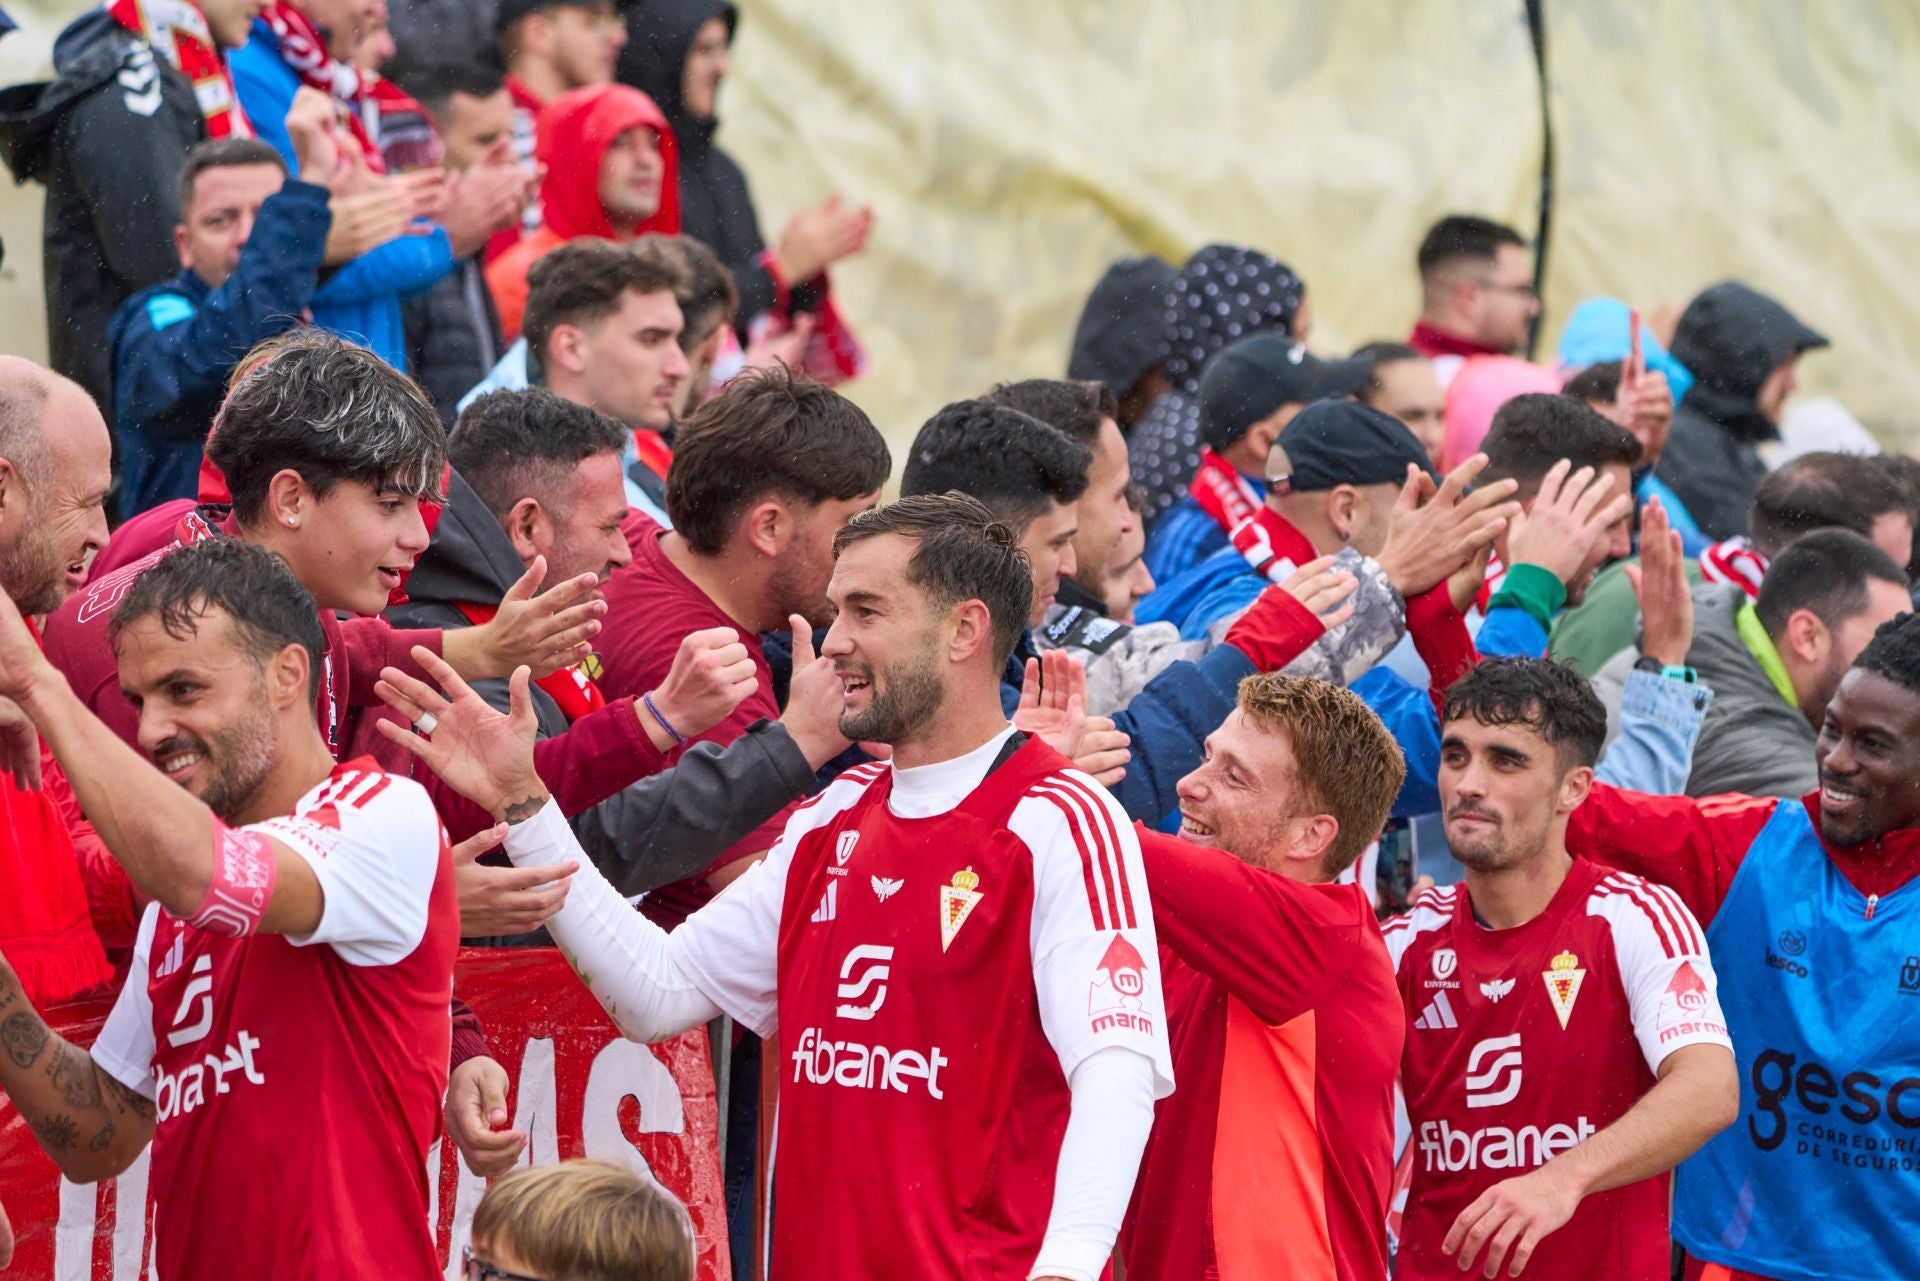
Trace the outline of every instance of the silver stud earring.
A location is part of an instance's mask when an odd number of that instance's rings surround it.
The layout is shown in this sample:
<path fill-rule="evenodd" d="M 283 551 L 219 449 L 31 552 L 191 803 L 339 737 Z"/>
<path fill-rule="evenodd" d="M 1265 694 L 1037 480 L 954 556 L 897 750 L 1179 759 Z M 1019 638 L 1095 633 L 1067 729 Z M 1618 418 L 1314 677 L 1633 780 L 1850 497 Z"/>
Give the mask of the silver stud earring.
<path fill-rule="evenodd" d="M 298 524 L 298 518 L 296 517 L 289 516 L 286 522 L 289 527 L 296 527 Z"/>

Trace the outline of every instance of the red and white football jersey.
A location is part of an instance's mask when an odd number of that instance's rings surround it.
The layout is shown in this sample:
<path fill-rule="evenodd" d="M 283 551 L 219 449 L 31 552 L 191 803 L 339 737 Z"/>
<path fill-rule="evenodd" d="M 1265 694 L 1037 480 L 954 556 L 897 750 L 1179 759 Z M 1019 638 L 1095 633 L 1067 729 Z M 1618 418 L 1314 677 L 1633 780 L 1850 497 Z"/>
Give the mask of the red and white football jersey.
<path fill-rule="evenodd" d="M 426 1152 L 438 1136 L 448 1072 L 452 978 L 458 943 L 457 903 L 447 839 L 425 789 L 361 759 L 337 767 L 286 816 L 248 826 L 303 856 L 322 884 L 325 902 L 320 926 L 307 937 L 259 934 L 243 939 L 198 930 L 151 904 L 143 919 L 131 973 L 91 1052 L 103 1069 L 157 1105 L 152 1157 L 157 1275 L 172 1281 L 238 1277 L 325 1279 L 368 1274 L 425 1281 L 440 1274 L 428 1217 Z"/>
<path fill-rule="evenodd" d="M 1409 1022 L 1401 1078 L 1411 1127 L 1412 1182 L 1401 1230 L 1396 1278 L 1458 1278 L 1458 1266 L 1440 1247 L 1457 1216 L 1488 1187 L 1536 1168 L 1621 1118 L 1652 1086 L 1661 1060 L 1688 1044 L 1730 1045 L 1703 932 L 1672 890 L 1577 859 L 1542 915 L 1513 929 L 1492 930 L 1475 922 L 1465 884 L 1426 891 L 1410 912 L 1383 926 Z M 1669 1275 L 1668 1178 L 1663 1175 L 1585 1198 L 1571 1220 L 1541 1242 L 1528 1266 L 1528 1275 L 1613 1281 L 1662 1281 Z"/>
<path fill-rule="evenodd" d="M 770 856 L 670 935 L 674 960 L 714 1002 L 765 1037 L 778 1028 L 780 1058 L 772 1275 L 801 1278 L 1026 1278 L 1048 1228 L 1073 1070 L 1096 1051 L 1119 1046 L 1150 1058 L 1159 1097 L 1173 1088 L 1155 936 L 1135 832 L 1111 797 L 1043 743 L 998 738 L 967 758 L 898 773 L 878 762 L 849 771 L 796 814 Z M 922 786 L 927 774 L 948 775 L 946 795 Z"/>

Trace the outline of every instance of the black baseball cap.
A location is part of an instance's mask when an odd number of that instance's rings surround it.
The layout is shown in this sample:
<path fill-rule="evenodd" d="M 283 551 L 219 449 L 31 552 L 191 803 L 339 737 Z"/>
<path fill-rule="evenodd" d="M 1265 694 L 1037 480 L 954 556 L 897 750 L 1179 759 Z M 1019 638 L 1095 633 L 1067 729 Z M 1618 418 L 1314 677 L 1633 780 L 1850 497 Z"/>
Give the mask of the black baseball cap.
<path fill-rule="evenodd" d="M 1386 413 L 1353 400 L 1323 400 L 1306 406 L 1290 421 L 1269 450 L 1266 479 L 1270 493 L 1324 491 L 1343 484 L 1358 486 L 1404 483 L 1409 463 L 1432 475 L 1426 451 L 1403 423 Z"/>
<path fill-rule="evenodd" d="M 1265 332 L 1234 342 L 1208 361 L 1201 376 L 1198 398 L 1202 439 L 1217 451 L 1242 438 L 1251 427 L 1287 404 L 1306 404 L 1326 398 L 1352 395 L 1364 386 L 1371 374 L 1371 362 L 1364 359 L 1325 361 L 1312 355 L 1302 344 L 1281 333 Z"/>
<path fill-rule="evenodd" d="M 608 0 L 499 0 L 495 18 L 495 31 L 503 31 L 512 24 L 541 11 L 566 5 L 596 9 L 608 6 Z"/>

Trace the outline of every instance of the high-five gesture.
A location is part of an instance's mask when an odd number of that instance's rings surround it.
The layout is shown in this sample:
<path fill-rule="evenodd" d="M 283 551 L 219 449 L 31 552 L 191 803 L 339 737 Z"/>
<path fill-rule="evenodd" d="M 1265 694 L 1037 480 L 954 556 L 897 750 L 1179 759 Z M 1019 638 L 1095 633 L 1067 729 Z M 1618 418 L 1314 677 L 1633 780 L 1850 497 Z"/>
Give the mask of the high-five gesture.
<path fill-rule="evenodd" d="M 1386 545 L 1376 559 L 1402 597 L 1418 596 L 1458 571 L 1483 548 L 1493 543 L 1521 510 L 1513 498 L 1518 483 L 1509 478 L 1467 491 L 1489 462 L 1486 454 L 1475 454 L 1450 472 L 1435 491 L 1431 479 L 1412 466 L 1393 512 Z"/>
<path fill-rule="evenodd" d="M 588 642 L 599 632 L 607 604 L 597 595 L 598 578 L 587 573 L 540 592 L 547 568 L 544 556 L 536 556 L 520 579 L 508 590 L 493 619 L 481 626 L 447 632 L 443 643 L 447 663 L 468 679 L 502 678 L 521 665 L 530 667 L 537 678 L 586 658 Z"/>
<path fill-rule="evenodd" d="M 1587 568 L 1597 542 L 1608 537 L 1608 529 L 1628 513 L 1632 505 L 1631 495 L 1617 492 L 1612 478 L 1587 465 L 1574 472 L 1568 459 L 1561 459 L 1548 471 L 1529 510 L 1514 519 L 1507 544 L 1508 564 L 1532 564 L 1546 570 L 1568 585 Z"/>
<path fill-rule="evenodd" d="M 538 812 L 550 798 L 533 765 L 537 724 L 529 694 L 530 674 L 524 667 L 515 670 L 510 679 L 511 712 L 502 715 L 479 697 L 451 666 L 423 646 L 415 646 L 411 654 L 432 677 L 439 689 L 388 666 L 374 688 L 381 698 L 414 725 L 414 730 L 384 719 L 378 722 L 380 732 L 418 757 L 453 788 L 506 823 L 518 823 Z"/>
<path fill-rule="evenodd" d="M 1625 570 L 1638 598 L 1644 623 L 1641 652 L 1667 666 L 1683 665 L 1690 650 L 1694 627 L 1694 603 L 1685 571 L 1686 561 L 1679 532 L 1673 530 L 1658 498 L 1649 501 L 1642 515 L 1640 564 L 1626 564 Z"/>

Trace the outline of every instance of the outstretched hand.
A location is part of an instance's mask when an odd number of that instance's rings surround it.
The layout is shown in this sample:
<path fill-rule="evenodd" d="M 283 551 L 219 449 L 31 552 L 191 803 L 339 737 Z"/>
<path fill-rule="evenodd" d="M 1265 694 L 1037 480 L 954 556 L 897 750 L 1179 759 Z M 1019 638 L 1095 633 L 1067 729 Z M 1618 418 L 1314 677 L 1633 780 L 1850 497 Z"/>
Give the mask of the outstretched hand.
<path fill-rule="evenodd" d="M 1390 519 L 1387 543 L 1376 560 L 1403 598 L 1418 596 L 1457 572 L 1484 548 L 1494 543 L 1518 514 L 1521 506 L 1513 500 L 1518 483 L 1509 478 L 1467 490 L 1489 463 L 1486 454 L 1475 454 L 1448 473 L 1436 490 L 1430 478 L 1412 466 Z"/>
<path fill-rule="evenodd" d="M 1570 460 L 1562 458 L 1548 470 L 1528 511 L 1514 519 L 1507 545 L 1509 565 L 1532 564 L 1550 572 L 1564 584 L 1570 584 L 1588 564 L 1597 540 L 1607 538 L 1607 531 L 1632 510 L 1632 495 L 1616 491 L 1612 478 L 1587 465 L 1574 470 Z"/>
<path fill-rule="evenodd" d="M 1016 727 L 1041 739 L 1103 785 L 1113 785 L 1124 776 L 1126 764 L 1131 759 L 1129 736 L 1115 728 L 1112 719 L 1085 715 L 1087 686 L 1084 665 L 1064 650 L 1050 650 L 1026 663 L 1020 702 L 1012 720 Z"/>
<path fill-rule="evenodd" d="M 606 603 L 593 595 L 599 581 L 593 573 L 584 574 L 540 592 L 547 568 L 544 556 L 536 556 L 520 579 L 506 593 L 494 618 L 478 630 L 485 648 L 484 669 L 466 673 L 477 679 L 502 676 L 525 664 L 539 678 L 584 659 L 588 653 L 588 643 L 601 629 L 600 616 L 606 612 Z"/>
<path fill-rule="evenodd" d="M 1691 647 L 1694 628 L 1694 603 L 1685 572 L 1686 561 L 1679 532 L 1673 530 L 1659 498 L 1651 499 L 1642 513 L 1640 564 L 1624 566 L 1639 603 L 1643 620 L 1642 653 L 1670 667 L 1684 664 Z"/>
<path fill-rule="evenodd" d="M 451 851 L 460 916 L 460 932 L 463 937 L 511 936 L 537 930 L 563 907 L 572 875 L 579 867 L 577 860 L 529 869 L 480 863 L 478 858 L 501 844 L 508 829 L 505 823 L 499 823 L 458 843 Z"/>
<path fill-rule="evenodd" d="M 432 677 L 439 689 L 392 667 L 385 668 L 374 688 L 382 700 L 412 723 L 412 729 L 382 718 L 378 732 L 418 757 L 453 788 L 500 819 L 513 824 L 532 816 L 546 803 L 549 794 L 535 772 L 533 751 L 537 727 L 529 692 L 530 676 L 525 666 L 514 670 L 510 680 L 511 713 L 501 714 L 481 699 L 451 666 L 423 646 L 415 646 L 411 654 Z"/>

